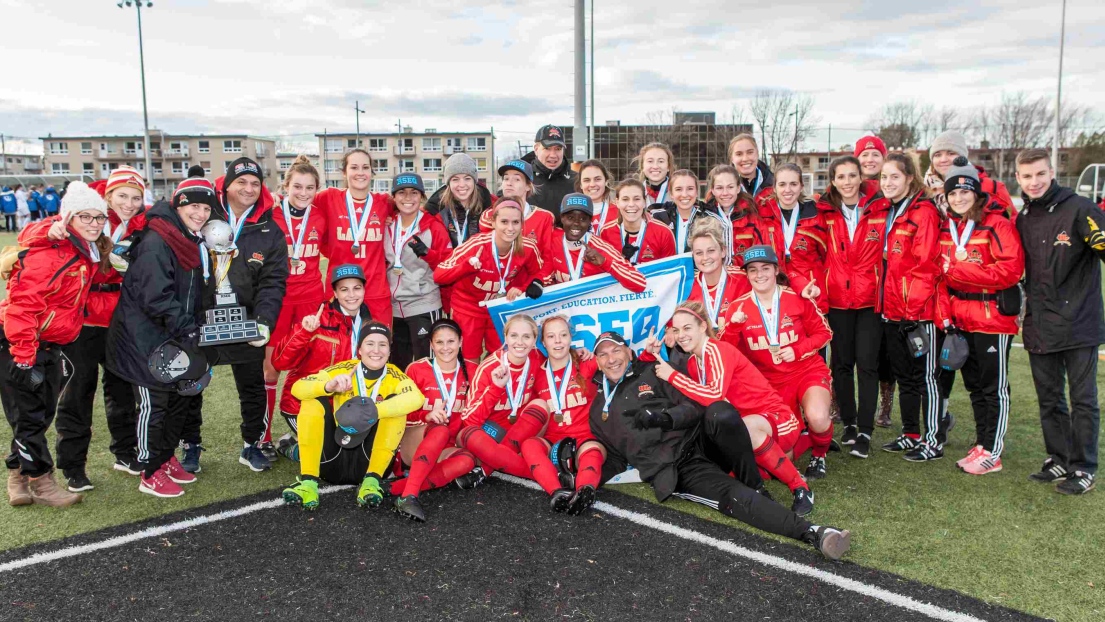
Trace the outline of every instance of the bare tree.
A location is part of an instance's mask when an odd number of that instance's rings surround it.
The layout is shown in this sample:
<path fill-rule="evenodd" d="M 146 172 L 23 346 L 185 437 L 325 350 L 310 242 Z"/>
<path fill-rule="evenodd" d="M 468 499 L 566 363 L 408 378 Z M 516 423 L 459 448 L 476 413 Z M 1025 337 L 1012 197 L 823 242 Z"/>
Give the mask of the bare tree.
<path fill-rule="evenodd" d="M 645 114 L 645 127 L 641 132 L 642 145 L 652 142 L 660 142 L 670 146 L 677 144 L 683 132 L 682 128 L 675 125 L 674 120 L 676 110 L 674 108 L 669 110 L 657 110 Z"/>
<path fill-rule="evenodd" d="M 749 105 L 749 109 L 760 130 L 762 143 L 761 148 L 767 161 L 772 162 L 781 160 L 781 154 L 797 152 L 799 145 L 813 134 L 818 118 L 813 114 L 814 100 L 810 95 L 786 90 L 763 90 L 756 93 Z"/>
<path fill-rule="evenodd" d="M 932 105 L 924 105 L 914 100 L 899 102 L 888 104 L 878 111 L 868 122 L 868 129 L 878 135 L 890 149 L 908 149 L 915 148 L 921 144 L 929 119 L 934 115 Z"/>

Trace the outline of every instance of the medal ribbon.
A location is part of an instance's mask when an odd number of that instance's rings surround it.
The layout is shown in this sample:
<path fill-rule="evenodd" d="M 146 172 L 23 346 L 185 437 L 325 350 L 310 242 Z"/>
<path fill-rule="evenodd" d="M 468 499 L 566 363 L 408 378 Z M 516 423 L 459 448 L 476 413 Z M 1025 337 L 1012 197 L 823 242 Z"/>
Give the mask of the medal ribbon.
<path fill-rule="evenodd" d="M 352 324 L 351 341 L 351 352 L 350 359 L 358 358 L 357 352 L 358 348 L 358 340 L 362 322 L 362 318 L 359 312 L 358 312 L 354 319 Z"/>
<path fill-rule="evenodd" d="M 691 222 L 693 222 L 698 210 L 696 205 L 689 216 L 685 221 L 679 215 L 677 210 L 675 214 L 676 244 L 676 250 L 677 254 L 681 254 L 685 252 L 687 238 Z"/>
<path fill-rule="evenodd" d="M 757 295 L 752 296 L 759 312 L 768 341 L 770 346 L 779 346 L 779 341 L 778 337 L 779 329 L 779 322 L 781 314 L 779 309 L 781 288 L 776 286 L 773 296 L 772 307 L 770 311 L 765 310 L 759 300 Z"/>
<path fill-rule="evenodd" d="M 721 277 L 717 284 L 714 295 L 710 295 L 704 275 L 700 273 L 699 282 L 703 295 L 703 300 L 706 311 L 711 323 L 712 327 L 716 329 L 718 325 L 717 319 L 723 302 L 724 293 L 727 281 L 727 272 L 723 267 Z"/>
<path fill-rule="evenodd" d="M 603 410 L 603 414 L 609 414 L 610 405 L 613 400 L 616 391 L 625 377 L 624 373 L 623 376 L 611 389 L 607 378 L 603 376 L 604 403 Z"/>
<path fill-rule="evenodd" d="M 502 295 L 506 293 L 506 279 L 509 274 L 513 258 L 513 249 L 508 252 L 508 259 L 504 270 L 495 243 L 495 236 L 493 233 L 489 242 L 493 259 L 498 273 L 498 277 L 500 284 L 498 294 Z"/>
<path fill-rule="evenodd" d="M 842 203 L 841 208 L 841 213 L 845 220 L 849 235 L 849 240 L 854 242 L 855 232 L 858 227 L 858 224 L 861 217 L 862 209 L 858 203 L 853 209 L 849 209 L 848 206 Z"/>
<path fill-rule="evenodd" d="M 566 237 L 562 237 L 562 245 L 564 254 L 565 262 L 568 268 L 569 274 L 571 280 L 577 280 L 581 278 L 587 242 L 591 234 L 587 233 L 582 239 L 579 255 L 577 261 L 573 264 L 568 244 Z"/>
<path fill-rule="evenodd" d="M 642 223 L 640 231 L 636 234 L 638 243 L 637 245 L 638 249 L 629 260 L 632 265 L 636 265 L 638 261 L 638 257 L 643 246 L 648 223 L 648 219 L 642 219 Z M 620 233 L 623 244 L 628 244 L 628 237 L 625 230 L 624 225 L 619 225 Z"/>
<path fill-rule="evenodd" d="M 350 223 L 352 238 L 352 247 L 359 247 L 359 243 L 363 237 L 371 210 L 370 197 L 366 197 L 364 208 L 360 220 L 356 220 L 354 202 L 351 191 L 347 190 L 345 197 L 346 201 L 347 215 Z"/>
<path fill-rule="evenodd" d="M 231 227 L 234 233 L 232 243 L 232 247 L 236 250 L 236 242 L 247 220 L 251 213 L 254 206 L 252 206 L 246 210 L 240 218 L 236 217 L 232 209 L 228 207 L 227 211 L 228 223 Z"/>
<path fill-rule="evenodd" d="M 655 203 L 663 204 L 666 200 L 670 176 L 665 179 L 657 193 L 657 198 Z"/>
<path fill-rule="evenodd" d="M 558 385 L 555 379 L 555 375 L 551 369 L 552 365 L 550 360 L 545 368 L 547 379 L 550 389 L 550 397 L 553 404 L 553 409 L 555 413 L 562 413 L 566 407 L 566 395 L 573 368 L 573 364 L 570 357 L 563 373 L 560 385 Z"/>
<path fill-rule="evenodd" d="M 528 377 L 531 362 L 528 356 L 518 380 L 516 386 L 512 386 L 509 374 L 510 370 L 510 364 L 504 351 L 502 359 L 504 365 L 508 368 L 507 393 L 508 402 L 511 407 L 511 413 L 510 418 L 513 420 L 516 416 L 518 410 L 522 404 L 523 395 Z"/>
<path fill-rule="evenodd" d="M 106 224 L 107 233 L 113 243 L 118 243 L 118 242 L 126 231 L 129 220 L 123 220 L 117 228 L 113 230 L 109 220 Z"/>
<path fill-rule="evenodd" d="M 884 256 L 887 251 L 891 232 L 892 232 L 894 223 L 897 219 L 905 210 L 907 200 L 903 198 L 903 203 L 898 207 L 892 206 L 890 212 L 889 216 L 886 222 L 886 233 L 884 241 Z"/>
<path fill-rule="evenodd" d="M 954 218 L 949 218 L 948 221 L 949 230 L 954 244 L 956 246 L 957 252 L 961 251 L 966 252 L 965 247 L 973 231 L 975 225 L 975 221 L 971 220 L 967 222 L 964 228 L 962 236 L 960 235 Z"/>
<path fill-rule="evenodd" d="M 366 381 L 364 374 L 365 367 L 363 363 L 359 363 L 355 372 L 356 383 L 355 390 L 355 395 L 364 398 L 368 392 Z M 380 377 L 376 379 L 371 393 L 367 398 L 375 403 L 386 374 L 386 369 L 381 372 Z"/>
<path fill-rule="evenodd" d="M 291 260 L 299 260 L 302 248 L 304 236 L 310 213 L 312 206 L 308 206 L 300 222 L 300 227 L 297 235 L 294 230 L 293 221 L 290 212 L 288 198 L 285 197 L 282 203 L 284 220 L 287 226 L 289 239 L 293 239 L 293 245 L 291 255 Z"/>
<path fill-rule="evenodd" d="M 598 234 L 601 230 L 606 221 L 609 203 L 609 201 L 603 201 L 597 221 L 592 221 L 591 233 Z"/>
<path fill-rule="evenodd" d="M 801 205 L 797 203 L 791 211 L 791 218 L 789 222 L 784 218 L 782 218 L 782 211 L 780 207 L 780 214 L 783 228 L 785 251 L 786 256 L 790 256 L 790 248 L 796 233 Z M 850 226 L 850 231 L 853 229 Z"/>
<path fill-rule="evenodd" d="M 436 382 L 444 402 L 445 413 L 447 418 L 451 417 L 455 401 L 459 383 L 459 377 L 461 361 L 457 360 L 457 368 L 453 374 L 451 390 L 446 391 L 446 384 L 444 376 L 435 358 L 431 363 Z"/>
<path fill-rule="evenodd" d="M 394 227 L 393 234 L 395 260 L 393 266 L 394 269 L 402 270 L 401 256 L 404 245 L 417 233 L 417 229 L 423 213 L 419 211 L 413 223 L 407 229 L 401 229 L 401 218 L 397 217 Z"/>

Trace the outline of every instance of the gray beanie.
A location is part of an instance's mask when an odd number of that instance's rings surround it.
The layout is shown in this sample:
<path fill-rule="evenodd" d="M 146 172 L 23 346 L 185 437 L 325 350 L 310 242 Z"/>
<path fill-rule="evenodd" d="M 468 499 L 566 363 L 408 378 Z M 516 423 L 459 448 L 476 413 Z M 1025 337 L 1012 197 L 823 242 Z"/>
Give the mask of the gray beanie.
<path fill-rule="evenodd" d="M 948 130 L 937 136 L 931 144 L 929 153 L 932 154 L 942 150 L 947 150 L 965 157 L 969 157 L 969 152 L 966 138 L 959 132 L 952 130 Z"/>
<path fill-rule="evenodd" d="M 444 177 L 446 185 L 451 178 L 457 175 L 470 175 L 474 180 L 477 179 L 477 165 L 473 158 L 464 153 L 456 153 L 447 159 L 444 166 Z"/>

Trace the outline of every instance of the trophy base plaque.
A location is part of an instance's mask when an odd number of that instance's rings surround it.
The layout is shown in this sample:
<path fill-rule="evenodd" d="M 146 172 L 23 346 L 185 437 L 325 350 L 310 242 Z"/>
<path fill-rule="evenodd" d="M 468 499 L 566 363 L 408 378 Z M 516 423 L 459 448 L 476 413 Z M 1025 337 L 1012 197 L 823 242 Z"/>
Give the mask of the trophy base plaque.
<path fill-rule="evenodd" d="M 206 323 L 200 327 L 199 347 L 244 343 L 257 340 L 261 338 L 257 322 L 253 320 L 247 320 L 245 306 L 225 306 L 206 310 Z"/>

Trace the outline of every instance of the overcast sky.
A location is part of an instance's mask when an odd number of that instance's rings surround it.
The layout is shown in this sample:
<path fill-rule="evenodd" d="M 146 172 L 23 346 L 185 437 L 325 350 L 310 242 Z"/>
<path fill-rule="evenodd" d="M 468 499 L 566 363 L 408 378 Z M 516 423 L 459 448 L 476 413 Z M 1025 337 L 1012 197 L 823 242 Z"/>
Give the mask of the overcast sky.
<path fill-rule="evenodd" d="M 361 131 L 390 131 L 399 119 L 416 129 L 478 130 L 494 126 L 500 140 L 531 142 L 533 131 L 544 122 L 573 123 L 573 0 L 537 2 L 510 0 L 380 2 L 361 0 L 157 0 L 143 15 L 150 126 L 170 132 L 243 132 L 303 139 L 321 130 L 353 131 L 353 101 L 361 100 Z M 819 0 L 644 2 L 597 0 L 595 10 L 596 120 L 635 123 L 657 110 L 714 110 L 724 119 L 759 88 L 786 88 L 812 93 L 821 125 L 834 124 L 834 143 L 854 140 L 869 118 L 883 104 L 912 98 L 935 104 L 968 107 L 998 102 L 1004 89 L 1054 97 L 1061 0 L 1022 1 L 934 0 L 907 3 L 882 0 Z M 117 8 L 115 0 L 0 0 L 0 20 L 4 25 L 0 55 L 5 82 L 0 91 L 0 133 L 31 138 L 47 135 L 140 133 L 142 124 L 135 10 Z M 1098 0 L 1068 1 L 1063 100 L 1105 109 L 1105 75 L 1100 66 L 1105 50 L 1105 4 Z"/>

